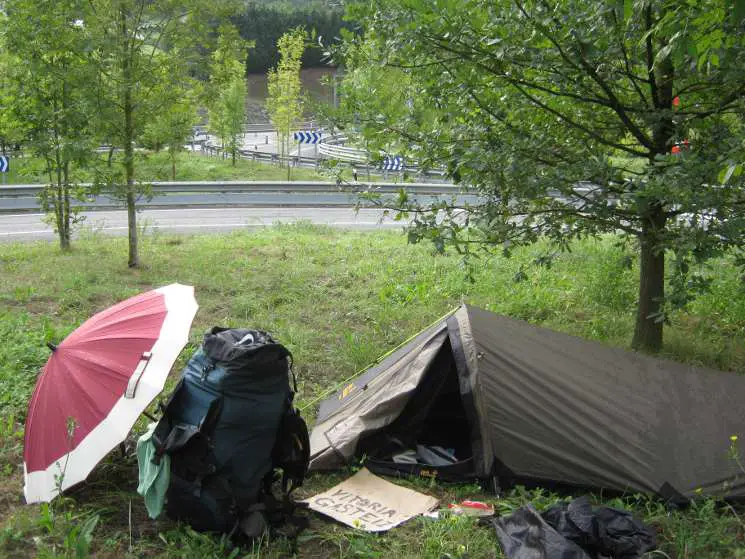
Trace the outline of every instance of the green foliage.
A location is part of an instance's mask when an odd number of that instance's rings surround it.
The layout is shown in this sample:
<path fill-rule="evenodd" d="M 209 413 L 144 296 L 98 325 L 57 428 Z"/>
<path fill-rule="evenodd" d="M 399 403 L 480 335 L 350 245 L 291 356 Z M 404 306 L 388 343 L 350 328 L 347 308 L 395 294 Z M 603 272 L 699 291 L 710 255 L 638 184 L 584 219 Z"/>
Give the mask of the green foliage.
<path fill-rule="evenodd" d="M 192 59 L 204 45 L 209 30 L 204 24 L 232 3 L 228 0 L 205 2 L 197 0 L 163 0 L 156 2 L 145 0 L 90 0 L 90 16 L 85 22 L 90 28 L 93 40 L 92 62 L 96 68 L 99 126 L 111 144 L 122 149 L 124 154 L 119 173 L 108 171 L 101 180 L 116 188 L 128 211 L 129 254 L 128 263 L 130 267 L 139 266 L 139 260 L 135 206 L 138 195 L 149 193 L 147 184 L 136 181 L 135 156 L 135 144 L 143 135 L 147 124 L 160 114 L 180 103 L 179 91 L 187 88 L 186 72 L 197 63 Z M 178 118 L 170 124 L 169 136 L 179 135 L 185 131 L 184 119 Z M 176 81 L 179 85 L 174 91 L 170 81 Z"/>
<path fill-rule="evenodd" d="M 0 105 L 3 109 L 0 113 L 0 150 L 3 154 L 24 140 L 26 133 L 25 121 L 11 107 L 17 102 L 18 84 L 16 80 L 12 78 L 13 71 L 21 62 L 7 47 L 6 34 L 2 33 L 0 37 Z M 6 30 L 7 19 L 5 14 L 0 14 L 0 25 Z"/>
<path fill-rule="evenodd" d="M 293 130 L 303 113 L 303 107 L 301 95 L 301 83 L 300 79 L 301 59 L 305 46 L 306 35 L 304 29 L 298 28 L 283 35 L 277 42 L 277 49 L 281 57 L 277 66 L 268 73 L 268 94 L 266 105 L 272 123 L 277 130 L 278 142 L 282 156 L 290 156 L 290 141 Z M 288 160 L 287 167 L 289 181 L 291 165 Z"/>
<path fill-rule="evenodd" d="M 213 181 L 226 180 L 286 180 L 286 172 L 275 165 L 243 159 L 238 160 L 235 166 L 221 157 L 206 156 L 198 153 L 180 151 L 175 156 L 176 165 L 179 170 L 178 179 L 186 181 L 193 180 L 209 180 Z M 170 152 L 149 152 L 143 151 L 136 154 L 138 176 L 143 182 L 172 180 L 172 158 Z M 45 179 L 41 160 L 31 157 L 25 157 L 12 160 L 12 171 L 8 179 L 8 184 L 34 184 L 43 183 Z M 108 154 L 101 154 L 93 169 L 73 168 L 73 173 L 82 182 L 94 181 L 97 177 L 97 167 L 105 166 L 108 159 Z M 329 181 L 329 176 L 310 168 L 295 168 L 293 174 L 293 180 Z M 112 164 L 118 165 L 121 155 L 117 153 L 112 155 Z"/>
<path fill-rule="evenodd" d="M 70 199 L 83 198 L 87 192 L 76 186 L 71 171 L 71 165 L 82 165 L 91 159 L 95 139 L 92 125 L 94 105 L 89 85 L 93 78 L 92 68 L 84 56 L 90 49 L 91 36 L 81 22 L 86 10 L 76 0 L 48 1 L 11 0 L 4 5 L 7 16 L 5 41 L 16 63 L 6 68 L 14 91 L 8 96 L 9 88 L 5 89 L 11 122 L 5 124 L 13 129 L 13 122 L 24 122 L 23 129 L 35 154 L 44 159 L 48 186 L 44 191 L 41 204 L 59 237 L 61 247 L 68 250 L 73 226 L 79 221 Z"/>
<path fill-rule="evenodd" d="M 185 143 L 193 136 L 193 126 L 198 122 L 197 108 L 197 101 L 200 88 L 196 82 L 179 73 L 178 69 L 170 66 L 160 69 L 166 73 L 162 77 L 163 83 L 170 83 L 170 87 L 164 89 L 164 109 L 156 113 L 145 125 L 144 131 L 139 143 L 144 147 L 159 150 L 165 148 L 171 161 L 171 180 L 176 180 L 176 165 L 178 152 L 183 151 Z"/>
<path fill-rule="evenodd" d="M 27 399 L 36 382 L 38 373 L 50 354 L 44 343 L 54 340 L 56 331 L 48 319 L 38 320 L 33 319 L 26 314 L 11 314 L 6 311 L 0 313 L 0 338 L 3 342 L 0 346 L 0 416 L 4 418 L 12 417 L 20 421 L 25 419 Z M 23 287 L 15 293 L 29 301 L 33 295 L 23 294 Z"/>
<path fill-rule="evenodd" d="M 187 526 L 178 530 L 172 530 L 161 535 L 161 539 L 166 542 L 167 550 L 172 551 L 177 555 L 188 557 L 218 558 L 233 559 L 241 556 L 241 549 L 232 544 L 229 538 L 225 535 L 217 537 L 207 534 L 199 533 Z"/>
<path fill-rule="evenodd" d="M 245 78 L 245 66 L 246 50 L 250 45 L 239 38 L 235 28 L 226 26 L 221 29 L 218 41 L 218 47 L 212 55 L 210 82 L 208 90 L 209 126 L 211 132 L 220 138 L 223 149 L 230 153 L 234 166 L 241 143 L 245 120 L 245 107 L 247 92 Z"/>
<path fill-rule="evenodd" d="M 282 35 L 302 25 L 317 37 L 322 37 L 325 42 L 332 41 L 339 36 L 345 25 L 343 18 L 343 11 L 340 6 L 333 6 L 326 2 L 303 0 L 295 3 L 256 1 L 248 2 L 242 13 L 232 18 L 242 37 L 256 42 L 256 47 L 246 64 L 247 71 L 253 73 L 263 73 L 276 66 L 281 58 L 275 46 Z M 303 67 L 325 66 L 327 62 L 321 49 L 317 48 L 309 48 L 303 54 L 302 63 Z"/>
<path fill-rule="evenodd" d="M 22 423 L 37 373 L 49 356 L 45 341 L 58 342 L 92 314 L 141 291 L 176 281 L 194 285 L 200 305 L 186 355 L 200 342 L 202 333 L 215 324 L 258 327 L 273 332 L 294 354 L 300 388 L 298 406 L 304 406 L 463 301 L 613 345 L 624 346 L 634 322 L 622 302 L 633 299 L 635 264 L 628 270 L 616 237 L 571 242 L 571 252 L 556 255 L 550 267 L 540 266 L 519 284 L 512 280 L 518 270 L 545 256 L 551 245 L 544 241 L 533 247 L 516 247 L 510 259 L 500 255 L 476 261 L 473 284 L 464 277 L 461 260 L 454 254 L 436 255 L 425 245 L 407 245 L 399 234 L 348 232 L 305 224 L 223 235 L 144 237 L 142 249 L 149 266 L 122 272 L 119 256 L 127 240 L 90 235 L 77 242 L 74 251 L 61 253 L 47 243 L 4 244 L 0 256 L 0 415 L 15 421 L 0 421 L 0 463 L 13 466 L 0 480 L 0 557 L 72 556 L 92 533 L 88 551 L 99 556 L 196 557 L 227 557 L 237 549 L 222 538 L 196 532 L 165 520 L 149 521 L 142 501 L 135 495 L 136 467 L 117 456 L 103 462 L 83 489 L 54 504 L 54 509 L 19 504 L 22 482 Z M 450 557 L 492 558 L 501 556 L 493 529 L 465 519 L 415 520 L 383 535 L 362 534 L 311 514 L 311 527 L 298 540 L 298 557 Z M 666 356 L 684 361 L 739 371 L 745 370 L 745 296 L 732 254 L 711 261 L 712 289 L 691 305 L 692 316 L 673 311 Z M 715 501 L 703 501 L 688 510 L 669 512 L 660 501 L 641 497 L 607 500 L 598 495 L 596 501 L 630 510 L 659 530 L 660 551 L 671 557 L 732 558 L 742 549 L 743 525 L 732 510 Z M 497 499 L 474 485 L 442 485 L 419 479 L 396 481 L 440 498 L 442 505 L 467 498 L 487 500 L 504 515 L 531 501 L 540 511 L 563 497 L 553 491 L 516 488 Z M 238 557 L 286 557 L 292 554 L 289 543 L 281 538 L 240 549 Z M 312 475 L 297 496 L 306 497 L 337 484 L 344 475 Z M 128 499 L 133 501 L 131 550 Z M 151 156 L 167 169 L 165 154 Z M 604 298 L 602 286 L 618 275 Z M 304 412 L 312 419 L 312 406 Z"/>
<path fill-rule="evenodd" d="M 89 556 L 91 543 L 93 538 L 93 532 L 100 519 L 99 515 L 93 515 L 86 520 L 82 525 L 79 524 L 72 527 L 66 536 L 63 545 L 68 554 L 76 559 L 85 559 Z"/>
<path fill-rule="evenodd" d="M 641 269 L 634 346 L 654 350 L 662 343 L 662 321 L 707 287 L 705 279 L 688 271 L 703 261 L 745 241 L 742 207 L 745 202 L 745 179 L 740 166 L 745 131 L 741 117 L 745 102 L 745 68 L 738 62 L 745 52 L 745 21 L 722 0 L 699 2 L 629 2 L 573 0 L 556 4 L 534 1 L 485 3 L 477 1 L 376 0 L 350 4 L 351 17 L 359 19 L 367 32 L 362 38 L 348 34 L 340 54 L 349 72 L 341 95 L 345 103 L 342 120 L 361 131 L 372 148 L 403 150 L 423 166 L 444 165 L 453 179 L 485 195 L 485 203 L 459 209 L 437 206 L 447 219 L 434 219 L 431 213 L 417 213 L 409 238 L 453 246 L 468 258 L 479 246 L 508 251 L 545 237 L 564 250 L 571 239 L 617 231 L 635 241 Z M 666 297 L 664 261 L 667 251 L 675 255 L 669 291 Z"/>

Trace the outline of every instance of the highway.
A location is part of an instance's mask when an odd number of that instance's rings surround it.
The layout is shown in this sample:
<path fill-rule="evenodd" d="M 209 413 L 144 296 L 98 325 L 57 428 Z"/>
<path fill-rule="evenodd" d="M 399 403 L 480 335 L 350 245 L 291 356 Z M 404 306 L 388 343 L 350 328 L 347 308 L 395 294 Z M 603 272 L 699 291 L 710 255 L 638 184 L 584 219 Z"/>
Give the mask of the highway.
<path fill-rule="evenodd" d="M 229 182 L 155 183 L 152 189 L 158 193 L 150 200 L 138 200 L 139 215 L 137 224 L 147 232 L 194 233 L 221 232 L 270 226 L 274 224 L 302 221 L 336 227 L 360 229 L 401 228 L 405 223 L 386 217 L 383 210 L 359 199 L 359 194 L 349 191 L 341 191 L 335 183 Z M 37 197 L 41 189 L 39 185 L 10 185 L 0 189 L 0 242 L 8 242 L 55 238 L 52 228 L 44 222 Z M 104 193 L 85 203 L 84 208 L 86 218 L 82 231 L 118 235 L 127 233 L 127 217 L 121 203 Z M 427 205 L 443 197 L 464 203 L 478 203 L 478 197 L 472 194 L 462 194 L 453 184 L 405 184 L 411 198 Z M 376 183 L 373 188 L 393 204 L 400 184 Z M 356 213 L 355 205 L 362 202 L 363 207 Z"/>
<path fill-rule="evenodd" d="M 232 208 L 200 208 L 146 209 L 138 214 L 138 226 L 148 234 L 155 232 L 189 234 L 218 233 L 239 230 L 250 230 L 270 226 L 279 223 L 307 222 L 334 227 L 360 230 L 371 229 L 401 229 L 405 224 L 384 216 L 381 209 L 363 208 L 356 212 L 353 208 L 325 207 L 310 208 L 306 207 L 236 207 Z M 0 243 L 39 240 L 53 240 L 57 238 L 51 228 L 42 220 L 43 214 L 33 213 L 0 215 Z M 124 210 L 113 211 L 98 211 L 85 213 L 86 219 L 82 227 L 83 232 L 116 235 L 127 235 L 127 216 Z"/>
<path fill-rule="evenodd" d="M 239 206 L 262 207 L 351 207 L 360 201 L 358 195 L 350 192 L 202 192 L 185 193 L 181 192 L 155 196 L 150 200 L 142 199 L 137 202 L 138 207 L 152 209 L 166 207 L 172 208 L 181 207 L 234 207 Z M 13 213 L 21 213 L 25 211 L 38 212 L 39 203 L 35 196 L 24 195 L 15 197 L 0 196 L 0 214 Z M 122 207 L 122 202 L 101 194 L 93 201 L 86 203 L 86 207 L 104 210 Z M 422 203 L 430 203 L 437 200 L 436 196 L 421 194 L 414 197 Z M 476 196 L 457 196 L 460 201 L 476 201 Z M 81 205 L 77 201 L 72 205 Z"/>

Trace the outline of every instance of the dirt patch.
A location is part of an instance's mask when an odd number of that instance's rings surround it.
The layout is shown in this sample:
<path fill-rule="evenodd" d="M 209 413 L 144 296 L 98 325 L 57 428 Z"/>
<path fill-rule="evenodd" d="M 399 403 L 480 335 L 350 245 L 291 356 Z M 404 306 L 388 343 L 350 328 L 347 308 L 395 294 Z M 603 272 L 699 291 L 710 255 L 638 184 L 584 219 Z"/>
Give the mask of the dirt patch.
<path fill-rule="evenodd" d="M 100 293 L 92 293 L 86 298 L 92 307 L 96 308 L 105 309 L 114 304 L 117 301 L 108 294 Z"/>
<path fill-rule="evenodd" d="M 0 299 L 0 307 L 4 307 L 8 308 L 21 310 L 33 315 L 46 315 L 57 314 L 59 307 L 58 301 L 50 297 L 42 296 L 33 296 L 24 300 L 19 300 L 6 297 Z"/>
<path fill-rule="evenodd" d="M 22 473 L 14 473 L 13 475 L 0 478 L 0 519 L 7 519 L 12 511 L 18 507 L 24 506 L 25 502 L 23 496 L 23 478 Z"/>

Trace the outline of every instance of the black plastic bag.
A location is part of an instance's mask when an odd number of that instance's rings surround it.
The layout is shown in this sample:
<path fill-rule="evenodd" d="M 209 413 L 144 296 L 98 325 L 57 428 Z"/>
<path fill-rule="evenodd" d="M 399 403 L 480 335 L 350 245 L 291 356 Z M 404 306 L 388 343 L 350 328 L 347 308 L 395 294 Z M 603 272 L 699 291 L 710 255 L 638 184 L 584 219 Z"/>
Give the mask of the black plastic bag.
<path fill-rule="evenodd" d="M 571 502 L 553 506 L 540 516 L 530 504 L 521 508 L 509 517 L 496 519 L 493 523 L 507 559 L 635 559 L 656 548 L 656 536 L 655 531 L 633 518 L 629 512 L 608 507 L 592 507 L 588 497 L 582 497 Z"/>
<path fill-rule="evenodd" d="M 592 559 L 579 546 L 568 540 L 551 527 L 530 504 L 519 509 L 509 517 L 502 517 L 492 520 L 505 555 L 509 559 Z"/>

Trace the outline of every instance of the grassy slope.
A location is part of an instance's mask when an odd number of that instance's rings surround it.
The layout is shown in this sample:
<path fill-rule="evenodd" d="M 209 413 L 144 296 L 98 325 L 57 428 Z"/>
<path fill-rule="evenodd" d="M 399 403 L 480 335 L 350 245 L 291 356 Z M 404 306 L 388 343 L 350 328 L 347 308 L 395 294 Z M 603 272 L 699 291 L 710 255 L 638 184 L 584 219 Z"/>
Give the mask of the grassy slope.
<path fill-rule="evenodd" d="M 177 155 L 176 180 L 208 181 L 213 180 L 276 180 L 283 181 L 287 179 L 287 170 L 276 166 L 245 160 L 238 160 L 234 167 L 230 160 L 183 152 Z M 139 181 L 171 181 L 171 163 L 165 152 L 148 154 L 140 154 L 137 159 L 136 176 Z M 11 160 L 11 169 L 5 178 L 7 184 L 35 184 L 47 182 L 49 178 L 45 176 L 43 162 L 35 158 L 19 158 Z M 318 173 L 311 169 L 303 168 L 292 168 L 291 180 L 332 180 L 329 176 Z M 75 180 L 87 182 L 92 180 L 92 172 L 80 170 L 75 175 Z M 104 165 L 105 159 L 103 155 L 99 164 Z"/>
<path fill-rule="evenodd" d="M 93 512 L 102 515 L 93 544 L 99 556 L 120 557 L 129 547 L 131 534 L 133 554 L 152 556 L 221 556 L 227 544 L 164 521 L 148 521 L 136 489 L 136 465 L 131 458 L 108 457 L 95 471 L 90 482 L 66 500 L 56 501 L 54 523 L 44 507 L 21 507 L 21 424 L 36 372 L 48 355 L 43 342 L 61 339 L 94 312 L 142 290 L 176 281 L 195 285 L 200 308 L 192 330 L 191 342 L 175 371 L 199 343 L 202 332 L 212 325 L 249 326 L 270 330 L 293 351 L 300 380 L 300 405 L 311 403 L 320 394 L 463 301 L 614 345 L 627 346 L 633 323 L 635 270 L 625 267 L 626 255 L 610 242 L 583 242 L 548 269 L 528 267 L 528 279 L 515 283 L 516 273 L 542 253 L 540 246 L 518 252 L 510 261 L 499 257 L 481 260 L 474 284 L 467 282 L 458 258 L 433 256 L 427 246 L 409 246 L 401 235 L 349 233 L 302 225 L 221 236 L 183 237 L 150 236 L 142 243 L 143 270 L 126 269 L 126 239 L 84 237 L 70 254 L 59 254 L 54 244 L 0 245 L 0 432 L 0 556 L 32 556 L 53 549 L 62 553 L 66 534 Z M 302 557 L 326 557 L 461 557 L 466 550 L 470 557 L 499 557 L 493 532 L 468 520 L 414 521 L 383 536 L 364 535 L 315 518 L 301 543 Z M 696 301 L 688 315 L 677 314 L 666 334 L 668 356 L 694 363 L 745 372 L 745 296 L 738 273 L 726 260 L 719 262 L 712 293 Z M 632 497 L 610 504 L 628 506 L 660 529 L 662 549 L 671 557 L 734 557 L 742 544 L 743 526 L 729 509 L 715 510 L 715 503 L 707 501 L 683 513 L 668 515 L 657 502 Z M 447 500 L 480 495 L 476 487 L 426 485 L 417 480 L 409 484 Z M 497 503 L 503 513 L 529 500 L 545 507 L 557 496 L 516 490 Z M 341 476 L 313 476 L 304 492 L 330 487 Z M 280 556 L 287 548 L 281 539 L 261 549 L 260 556 Z M 133 521 L 130 528 L 127 510 L 131 501 Z"/>

